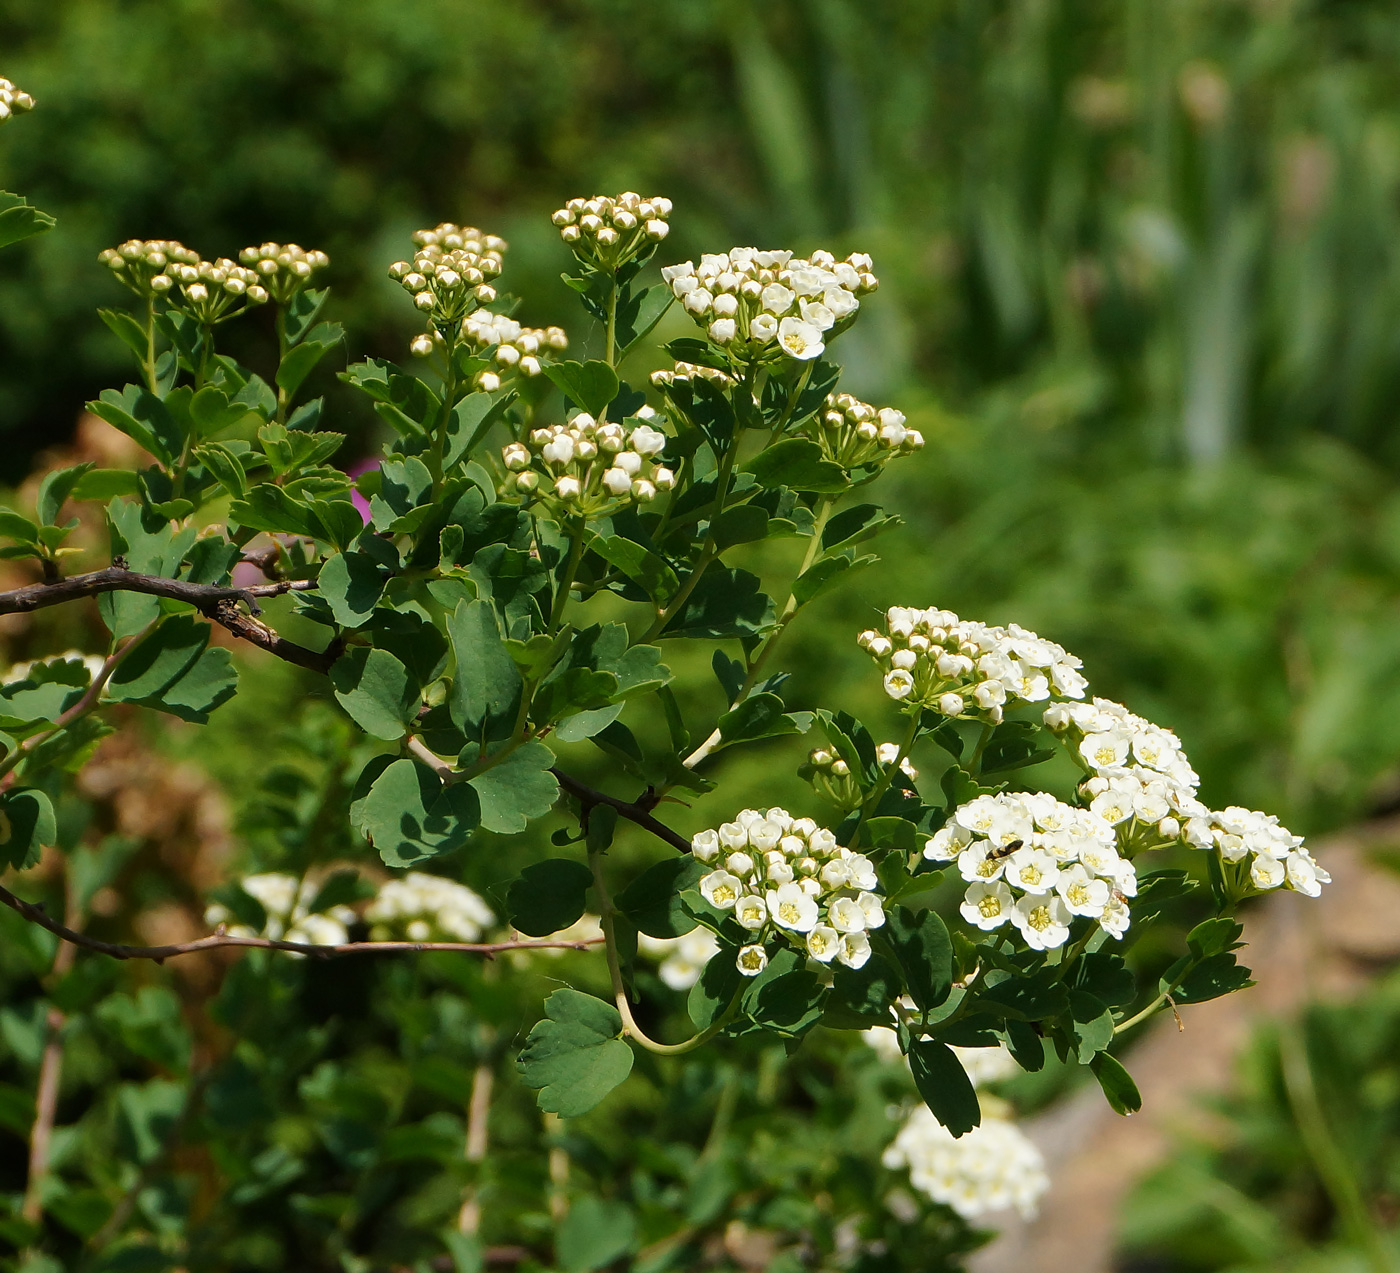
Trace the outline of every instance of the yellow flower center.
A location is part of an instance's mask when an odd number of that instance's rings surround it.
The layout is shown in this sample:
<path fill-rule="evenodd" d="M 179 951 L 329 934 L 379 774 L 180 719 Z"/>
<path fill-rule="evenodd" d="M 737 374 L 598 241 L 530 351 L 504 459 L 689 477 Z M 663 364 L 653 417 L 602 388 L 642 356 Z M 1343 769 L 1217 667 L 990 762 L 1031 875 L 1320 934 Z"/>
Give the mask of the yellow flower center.
<path fill-rule="evenodd" d="M 1002 908 L 1000 900 L 992 895 L 986 895 L 978 903 L 978 909 L 984 918 L 995 918 L 1001 914 Z"/>

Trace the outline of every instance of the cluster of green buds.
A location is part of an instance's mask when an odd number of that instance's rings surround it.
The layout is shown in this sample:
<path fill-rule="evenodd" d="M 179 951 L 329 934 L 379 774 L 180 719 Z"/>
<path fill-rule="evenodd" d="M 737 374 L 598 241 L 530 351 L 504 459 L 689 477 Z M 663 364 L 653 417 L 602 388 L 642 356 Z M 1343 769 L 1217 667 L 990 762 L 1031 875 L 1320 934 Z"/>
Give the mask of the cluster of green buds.
<path fill-rule="evenodd" d="M 669 438 L 649 422 L 658 418 L 652 408 L 642 407 L 635 416 L 620 423 L 598 422 L 590 413 L 577 413 L 568 423 L 532 430 L 527 443 L 512 443 L 502 450 L 507 474 L 505 493 L 543 500 L 552 510 L 567 516 L 602 516 L 634 503 L 647 503 L 675 485 L 675 474 L 659 462 Z"/>
<path fill-rule="evenodd" d="M 114 248 L 107 248 L 99 254 L 99 261 L 110 269 L 119 282 L 144 298 L 167 294 L 175 285 L 172 269 L 182 266 L 199 266 L 200 255 L 177 241 L 161 240 L 130 240 Z"/>
<path fill-rule="evenodd" d="M 317 250 L 308 251 L 295 244 L 283 245 L 269 242 L 255 247 L 251 246 L 241 250 L 239 258 L 242 265 L 255 271 L 272 300 L 280 304 L 286 304 L 309 283 L 315 271 L 326 268 L 330 260 L 324 252 Z"/>
<path fill-rule="evenodd" d="M 671 200 L 658 196 L 644 198 L 633 192 L 625 192 L 614 198 L 596 195 L 591 198 L 574 198 L 552 214 L 552 222 L 560 230 L 561 238 L 584 264 L 610 271 L 651 249 L 669 234 L 668 218 L 672 208 Z"/>
<path fill-rule="evenodd" d="M 823 409 L 814 419 L 807 432 L 821 445 L 823 457 L 848 469 L 866 465 L 882 465 L 893 458 L 914 453 L 924 446 L 923 434 L 907 427 L 905 414 L 891 407 L 878 409 L 846 393 L 829 395 Z"/>
<path fill-rule="evenodd" d="M 167 269 L 167 277 L 173 277 L 183 298 L 182 307 L 204 326 L 211 326 L 232 318 L 252 307 L 266 302 L 270 298 L 259 274 L 225 257 L 212 262 L 200 260 L 197 264 L 176 264 Z"/>
<path fill-rule="evenodd" d="M 650 383 L 655 387 L 665 390 L 677 384 L 686 385 L 697 379 L 705 379 L 722 388 L 728 388 L 735 383 L 734 377 L 719 369 L 701 365 L 678 361 L 671 370 L 660 369 L 649 374 Z"/>
<path fill-rule="evenodd" d="M 468 346 L 481 353 L 490 350 L 494 367 L 480 371 L 475 378 L 475 387 L 492 393 L 500 388 L 504 377 L 513 374 L 534 378 L 542 373 L 544 364 L 568 348 L 568 336 L 562 328 L 555 326 L 539 329 L 525 327 L 507 315 L 478 310 L 462 321 L 461 333 Z M 412 349 L 415 354 L 432 352 L 423 347 L 424 336 L 413 341 Z"/>
<path fill-rule="evenodd" d="M 799 775 L 809 782 L 818 793 L 824 796 L 845 813 L 858 808 L 865 798 L 865 789 L 852 774 L 848 763 L 829 749 L 819 747 L 810 752 L 807 762 L 799 768 Z M 912 784 L 918 777 L 918 772 L 907 757 L 900 759 L 900 747 L 895 743 L 884 743 L 877 746 L 876 757 L 881 769 L 887 769 L 899 761 L 899 768 Z"/>
<path fill-rule="evenodd" d="M 389 275 L 413 296 L 415 307 L 427 314 L 434 328 L 445 336 L 455 333 L 464 319 L 481 305 L 495 300 L 496 292 L 490 281 L 501 274 L 503 253 L 508 246 L 504 240 L 474 228 L 442 223 L 433 229 L 415 232 L 414 240 L 418 247 L 412 263 L 400 261 L 390 266 Z"/>
<path fill-rule="evenodd" d="M 17 86 L 7 79 L 0 77 L 0 124 L 7 122 L 12 115 L 24 113 L 33 109 L 35 104 L 32 96 L 21 90 Z"/>

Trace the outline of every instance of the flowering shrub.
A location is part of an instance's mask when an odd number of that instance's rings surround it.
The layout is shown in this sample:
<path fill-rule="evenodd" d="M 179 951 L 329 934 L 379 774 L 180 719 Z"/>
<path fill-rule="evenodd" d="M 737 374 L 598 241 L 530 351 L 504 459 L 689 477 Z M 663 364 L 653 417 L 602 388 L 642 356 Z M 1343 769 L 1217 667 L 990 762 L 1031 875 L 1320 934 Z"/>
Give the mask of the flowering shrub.
<path fill-rule="evenodd" d="M 4 556 L 34 563 L 36 582 L 0 595 L 0 613 L 21 613 L 92 597 L 110 637 L 95 668 L 78 657 L 35 663 L 0 687 L 0 852 L 21 873 L 61 841 L 55 803 L 128 705 L 203 725 L 239 691 L 239 670 L 211 626 L 321 678 L 357 734 L 338 754 L 351 788 L 326 850 L 297 875 L 261 872 L 215 891 L 206 938 L 154 948 L 101 944 L 5 889 L 0 900 L 66 942 L 121 956 L 163 959 L 224 944 L 323 956 L 416 949 L 477 955 L 603 946 L 609 993 L 555 988 L 518 1054 L 518 1073 L 549 1115 L 583 1116 L 629 1077 L 638 1049 L 665 1057 L 760 1034 L 795 1050 L 815 1028 L 892 1031 L 930 1113 L 913 1116 L 886 1161 L 910 1166 L 914 1185 L 968 1217 L 999 1198 L 1029 1205 L 1038 1169 L 1023 1153 L 1016 1179 L 987 1176 L 973 1147 L 1008 1141 L 1002 1128 L 955 1148 L 981 1121 L 982 1105 L 956 1048 L 1006 1050 L 1020 1068 L 1040 1069 L 1048 1052 L 1091 1069 L 1118 1111 L 1139 1105 L 1133 1082 L 1109 1050 L 1115 1036 L 1159 1010 L 1243 988 L 1235 910 L 1247 895 L 1279 885 L 1314 894 L 1326 877 L 1296 839 L 1263 814 L 1207 809 L 1176 738 L 1089 692 L 1078 658 L 1034 633 L 901 606 L 859 637 L 905 730 L 890 744 L 832 704 L 795 710 L 773 661 L 803 608 L 873 559 L 862 548 L 898 522 L 874 503 L 846 501 L 923 442 L 900 413 L 839 392 L 840 367 L 824 357 L 878 288 L 870 257 L 738 248 L 642 276 L 668 233 L 670 201 L 628 194 L 571 201 L 554 215 L 600 358 L 564 359 L 580 337 L 520 325 L 504 292 L 508 244 L 490 233 L 446 222 L 416 235 L 414 256 L 389 268 L 423 321 L 407 366 L 370 358 L 343 371 L 392 434 L 382 457 L 353 480 L 332 462 L 344 442 L 304 391 L 343 333 L 325 319 L 324 254 L 269 242 L 211 262 L 176 242 L 132 241 L 102 255 L 137 305 L 101 316 L 131 351 L 139 382 L 104 392 L 90 407 L 151 459 L 133 470 L 81 464 L 46 474 L 31 511 L 0 511 Z M 721 786 L 731 753 L 808 733 L 823 740 L 801 767 L 818 797 L 810 811 L 744 809 L 719 826 L 682 833 L 665 818 L 668 796 Z M 505 887 L 505 917 L 517 935 L 485 942 L 497 914 L 479 895 L 433 872 L 451 853 L 534 831 L 559 808 L 570 820 L 553 838 L 568 854 L 530 865 Z M 1173 899 L 1191 895 L 1212 911 L 1162 977 L 1142 987 L 1116 948 Z M 652 1038 L 635 994 L 638 950 L 662 957 L 662 991 L 685 989 L 695 1033 L 674 1043 Z M 711 720 L 685 719 L 664 657 L 676 641 L 709 647 L 722 706 Z M 676 302 L 699 327 L 666 347 L 676 364 L 637 389 L 619 376 L 624 361 Z M 277 368 L 267 380 L 227 352 L 226 325 L 266 307 L 276 335 Z M 110 561 L 74 574 L 70 503 L 104 507 Z M 802 561 L 777 596 L 740 563 L 749 544 L 796 539 Z M 620 889 L 612 849 L 620 833 L 658 840 L 665 855 Z M 584 783 L 556 752 L 591 743 L 610 761 L 606 791 Z M 1151 854 L 1186 849 L 1188 870 L 1156 866 Z M 1026 772 L 1043 764 L 1054 792 L 1034 790 Z M 592 906 L 598 937 L 575 928 Z"/>

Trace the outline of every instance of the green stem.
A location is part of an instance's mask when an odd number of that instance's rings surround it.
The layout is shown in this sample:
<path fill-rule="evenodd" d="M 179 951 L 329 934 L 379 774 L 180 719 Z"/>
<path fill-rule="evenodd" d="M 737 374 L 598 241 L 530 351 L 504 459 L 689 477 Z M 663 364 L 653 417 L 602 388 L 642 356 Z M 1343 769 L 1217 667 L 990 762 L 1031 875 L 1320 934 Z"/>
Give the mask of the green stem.
<path fill-rule="evenodd" d="M 616 272 L 612 273 L 606 326 L 604 359 L 610 367 L 616 367 L 616 324 L 618 293 L 618 286 Z"/>
<path fill-rule="evenodd" d="M 275 325 L 278 342 L 278 365 L 279 373 L 288 351 L 285 315 L 285 308 L 281 305 L 277 305 Z M 277 388 L 277 408 L 274 420 L 278 423 L 285 423 L 288 408 L 290 404 L 290 397 L 284 388 L 278 383 Z"/>
<path fill-rule="evenodd" d="M 154 395 L 158 395 L 159 385 L 156 367 L 155 328 L 155 296 L 151 294 L 146 297 L 146 319 L 145 323 L 146 353 L 143 365 L 148 390 Z"/>
<path fill-rule="evenodd" d="M 435 499 L 442 487 L 446 437 L 456 399 L 458 380 L 455 358 L 455 341 L 448 341 L 446 348 L 446 370 L 444 374 L 441 416 L 435 428 L 429 455 L 429 469 L 432 480 L 432 492 Z"/>
<path fill-rule="evenodd" d="M 583 522 L 576 523 L 570 532 L 570 547 L 565 565 L 564 572 L 557 589 L 552 607 L 549 630 L 551 635 L 559 630 L 568 603 L 582 555 L 583 545 Z"/>
<path fill-rule="evenodd" d="M 860 833 L 871 812 L 876 808 L 893 781 L 895 775 L 912 748 L 919 731 L 919 716 L 914 714 L 910 716 L 909 725 L 897 755 L 892 763 L 863 802 L 859 819 L 851 838 L 852 848 L 859 843 Z"/>
<path fill-rule="evenodd" d="M 674 1044 L 664 1044 L 651 1039 L 636 1023 L 627 996 L 618 953 L 613 918 L 615 913 L 602 871 L 601 853 L 591 851 L 588 856 L 599 904 L 600 921 L 604 934 L 607 962 L 615 1002 L 624 1025 L 624 1033 L 645 1049 L 659 1055 L 682 1055 L 698 1048 L 725 1028 L 737 1013 L 743 990 L 737 991 L 722 1014 L 709 1026 L 687 1040 Z"/>
<path fill-rule="evenodd" d="M 1333 1137 L 1317 1095 L 1305 1043 L 1298 1024 L 1288 1024 L 1281 1028 L 1279 1038 L 1280 1059 L 1285 1088 L 1303 1143 L 1327 1194 L 1352 1239 L 1362 1250 L 1373 1273 L 1394 1273 L 1394 1268 L 1383 1240 L 1368 1210 L 1358 1182 L 1345 1152 Z"/>
<path fill-rule="evenodd" d="M 989 723 L 983 723 L 982 731 L 965 771 L 973 778 L 980 776 L 983 754 L 994 733 L 995 726 Z"/>

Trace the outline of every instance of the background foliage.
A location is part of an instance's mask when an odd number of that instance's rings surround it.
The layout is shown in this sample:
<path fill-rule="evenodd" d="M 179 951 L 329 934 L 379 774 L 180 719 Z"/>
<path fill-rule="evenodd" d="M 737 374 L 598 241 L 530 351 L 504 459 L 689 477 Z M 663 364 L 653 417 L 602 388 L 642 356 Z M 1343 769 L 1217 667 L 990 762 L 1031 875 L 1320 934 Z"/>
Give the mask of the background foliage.
<path fill-rule="evenodd" d="M 0 181 L 59 217 L 60 230 L 0 260 L 0 415 L 7 477 L 19 482 L 36 451 L 67 439 L 81 403 L 114 378 L 123 351 L 90 312 L 115 298 L 96 251 L 131 235 L 181 237 L 210 255 L 265 238 L 292 239 L 330 252 L 338 309 L 356 351 L 390 354 L 407 331 L 384 271 L 408 229 L 453 216 L 509 238 L 513 291 L 545 299 L 529 322 L 567 317 L 557 239 L 537 212 L 584 188 L 664 190 L 678 205 L 668 260 L 730 241 L 871 250 L 885 286 L 840 350 L 851 390 L 903 405 L 931 445 L 890 481 L 908 525 L 878 571 L 829 600 L 795 639 L 794 701 L 874 702 L 864 657 L 844 642 L 877 605 L 904 598 L 1034 627 L 1084 656 L 1097 688 L 1178 729 L 1207 781 L 1203 793 L 1274 809 L 1299 830 L 1319 831 L 1389 802 L 1396 793 L 1400 504 L 1395 491 L 1400 87 L 1391 71 L 1400 25 L 1383 2 L 1003 0 L 1000 4 L 581 0 L 229 3 L 0 0 L 5 72 L 42 103 L 0 147 Z M 273 865 L 252 829 L 189 822 L 123 791 L 160 782 L 218 809 L 265 803 L 247 776 L 282 755 L 308 767 L 306 734 L 270 728 L 299 683 L 284 673 L 227 721 L 133 744 L 84 816 L 131 844 L 113 923 L 196 915 L 220 862 Z M 430 1036 L 389 1023 L 347 1061 L 333 1037 L 362 1001 L 346 994 L 288 1087 L 304 1102 L 278 1124 L 278 1145 L 307 1144 L 335 1083 L 401 1091 L 390 1048 Z M 65 1118 L 95 1108 L 111 1134 L 131 1137 L 170 1112 L 122 1107 L 122 1079 L 179 1073 L 188 1061 L 95 1036 L 71 1071 Z M 24 1033 L 46 953 L 6 938 L 5 1065 L 17 1090 L 30 1081 Z M 364 1246 L 359 1210 L 288 1200 L 260 1257 L 265 1268 L 331 1229 Z M 218 978 L 122 969 L 85 994 L 143 994 L 152 1015 L 216 992 Z M 782 801 L 802 787 L 753 765 L 752 801 Z M 44 621 L 11 639 L 16 659 L 67 637 Z M 331 1001 L 301 965 L 266 972 L 322 1006 Z M 334 421 L 366 438 L 373 422 L 332 386 Z M 344 1158 L 337 1199 L 377 1174 Z M 684 694 L 712 694 L 697 667 Z M 226 1219 L 251 1244 L 261 1230 Z"/>

